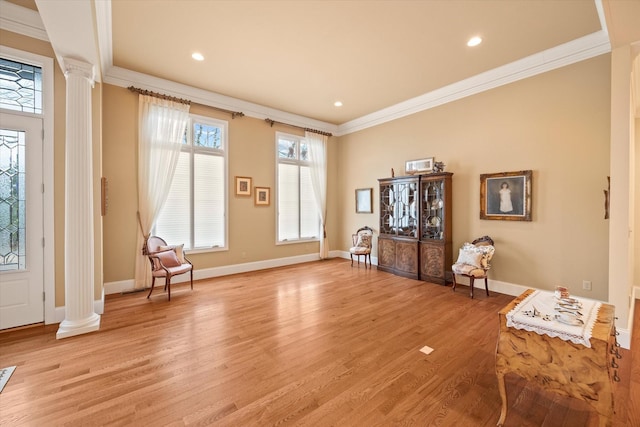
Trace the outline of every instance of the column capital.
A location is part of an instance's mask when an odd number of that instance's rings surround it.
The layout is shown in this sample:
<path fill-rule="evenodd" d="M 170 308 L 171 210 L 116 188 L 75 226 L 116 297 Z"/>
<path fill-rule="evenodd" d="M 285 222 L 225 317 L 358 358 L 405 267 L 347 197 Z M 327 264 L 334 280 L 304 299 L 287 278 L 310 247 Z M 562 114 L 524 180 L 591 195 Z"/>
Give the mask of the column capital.
<path fill-rule="evenodd" d="M 63 68 L 64 74 L 67 79 L 71 75 L 75 75 L 87 79 L 92 86 L 94 85 L 95 73 L 95 68 L 93 64 L 88 63 L 72 58 L 66 58 L 62 58 L 63 62 Z"/>

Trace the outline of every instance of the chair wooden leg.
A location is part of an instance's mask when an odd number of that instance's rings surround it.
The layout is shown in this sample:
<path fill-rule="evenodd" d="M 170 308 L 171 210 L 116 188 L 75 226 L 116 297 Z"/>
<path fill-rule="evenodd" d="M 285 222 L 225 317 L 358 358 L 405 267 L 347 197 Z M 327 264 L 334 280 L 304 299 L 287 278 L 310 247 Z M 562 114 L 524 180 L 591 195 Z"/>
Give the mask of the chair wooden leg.
<path fill-rule="evenodd" d="M 351 262 L 351 266 L 353 266 L 353 254 L 350 254 Z"/>
<path fill-rule="evenodd" d="M 452 287 L 452 291 L 455 291 L 456 287 L 457 286 L 455 273 L 452 272 L 453 283 Z"/>
<path fill-rule="evenodd" d="M 472 300 L 474 297 L 474 282 L 475 278 L 472 276 L 470 276 L 470 296 Z"/>
<path fill-rule="evenodd" d="M 166 285 L 168 296 L 168 301 L 170 301 L 171 295 L 171 290 L 170 288 L 171 284 L 170 282 L 171 278 L 172 277 L 168 276 L 166 278 Z"/>
<path fill-rule="evenodd" d="M 485 276 L 484 280 L 485 284 L 486 295 L 489 296 L 488 284 L 488 280 L 486 276 Z"/>
<path fill-rule="evenodd" d="M 150 289 L 148 296 L 147 294 L 147 299 L 149 299 L 152 292 L 154 288 L 155 282 L 155 276 L 153 276 L 152 279 L 152 285 Z"/>
<path fill-rule="evenodd" d="M 190 278 L 191 290 L 193 290 L 193 268 L 190 272 Z"/>

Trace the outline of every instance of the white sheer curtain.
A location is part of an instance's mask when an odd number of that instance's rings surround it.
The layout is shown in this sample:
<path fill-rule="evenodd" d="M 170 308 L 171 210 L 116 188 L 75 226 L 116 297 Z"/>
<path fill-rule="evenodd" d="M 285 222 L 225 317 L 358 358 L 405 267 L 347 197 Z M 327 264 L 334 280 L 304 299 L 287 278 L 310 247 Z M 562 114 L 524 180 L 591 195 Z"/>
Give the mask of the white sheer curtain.
<path fill-rule="evenodd" d="M 311 181 L 317 208 L 321 223 L 320 253 L 319 251 L 320 260 L 329 258 L 329 244 L 326 232 L 326 225 L 327 209 L 326 205 L 327 197 L 327 136 L 312 132 L 305 132 L 305 138 L 308 148 L 311 162 L 310 169 Z"/>
<path fill-rule="evenodd" d="M 154 223 L 165 201 L 169 191 L 180 152 L 183 138 L 189 118 L 189 105 L 140 94 L 139 99 L 138 169 L 138 211 L 139 233 L 137 233 L 135 279 L 135 289 L 143 289 L 150 283 L 150 268 L 148 259 L 142 249 L 150 233 Z"/>

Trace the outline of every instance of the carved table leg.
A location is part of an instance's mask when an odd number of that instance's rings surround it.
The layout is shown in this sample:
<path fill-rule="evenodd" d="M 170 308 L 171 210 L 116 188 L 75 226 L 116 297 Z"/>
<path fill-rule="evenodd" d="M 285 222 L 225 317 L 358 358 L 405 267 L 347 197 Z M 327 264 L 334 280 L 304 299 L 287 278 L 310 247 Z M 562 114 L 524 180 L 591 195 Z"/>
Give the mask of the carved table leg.
<path fill-rule="evenodd" d="M 497 373 L 498 387 L 502 401 L 502 405 L 500 417 L 498 421 L 497 426 L 499 427 L 503 426 L 504 422 L 506 418 L 507 410 L 507 398 L 505 382 L 503 373 Z"/>

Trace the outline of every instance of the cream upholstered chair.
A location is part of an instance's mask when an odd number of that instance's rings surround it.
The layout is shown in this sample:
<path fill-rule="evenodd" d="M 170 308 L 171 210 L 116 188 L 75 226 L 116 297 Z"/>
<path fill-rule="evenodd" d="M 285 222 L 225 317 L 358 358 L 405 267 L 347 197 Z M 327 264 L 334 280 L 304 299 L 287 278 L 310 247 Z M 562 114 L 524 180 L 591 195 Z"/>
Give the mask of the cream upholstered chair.
<path fill-rule="evenodd" d="M 369 260 L 370 269 L 372 265 L 371 260 L 371 255 L 373 234 L 373 230 L 369 226 L 365 226 L 359 229 L 358 229 L 356 233 L 352 235 L 352 242 L 353 246 L 349 249 L 351 260 L 351 265 L 353 265 L 353 259 L 354 255 L 357 256 L 358 265 L 360 261 L 360 256 L 364 256 L 365 269 L 367 265 L 367 257 Z"/>
<path fill-rule="evenodd" d="M 470 293 L 470 297 L 474 298 L 474 283 L 475 279 L 484 279 L 486 294 L 489 296 L 487 273 L 490 268 L 490 262 L 495 251 L 494 242 L 489 236 L 484 236 L 475 240 L 471 243 L 464 243 L 460 249 L 458 259 L 452 267 L 453 285 L 452 289 L 454 292 L 457 284 L 456 275 L 464 276 L 469 278 Z"/>
<path fill-rule="evenodd" d="M 169 246 L 162 238 L 155 236 L 151 236 L 147 239 L 146 246 L 146 250 L 151 265 L 152 273 L 152 284 L 147 298 L 149 298 L 154 288 L 156 278 L 161 277 L 165 278 L 165 289 L 167 292 L 169 302 L 171 298 L 171 277 L 189 272 L 191 277 L 190 278 L 191 289 L 193 290 L 193 267 L 191 262 L 184 256 L 183 245 L 175 246 Z"/>

